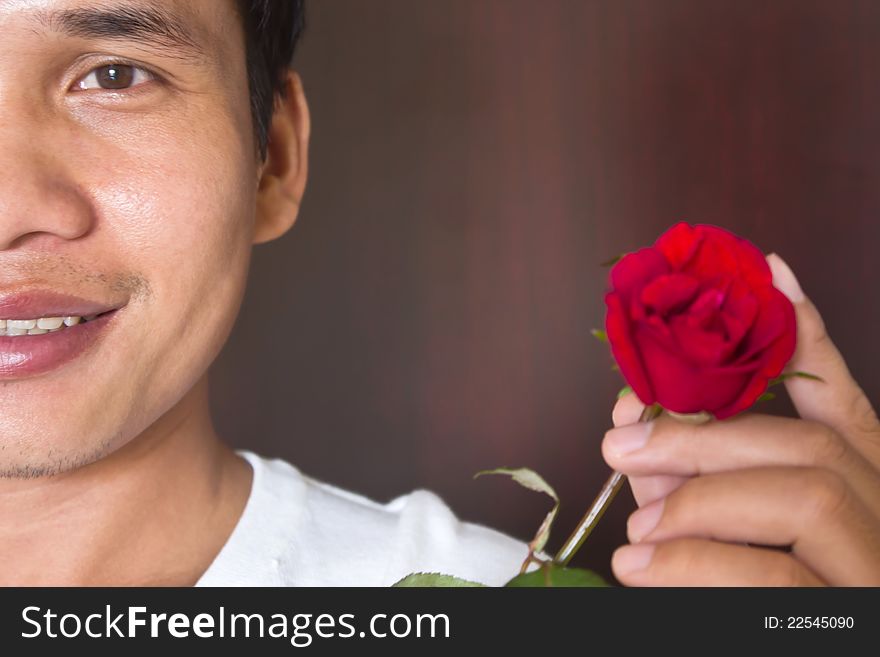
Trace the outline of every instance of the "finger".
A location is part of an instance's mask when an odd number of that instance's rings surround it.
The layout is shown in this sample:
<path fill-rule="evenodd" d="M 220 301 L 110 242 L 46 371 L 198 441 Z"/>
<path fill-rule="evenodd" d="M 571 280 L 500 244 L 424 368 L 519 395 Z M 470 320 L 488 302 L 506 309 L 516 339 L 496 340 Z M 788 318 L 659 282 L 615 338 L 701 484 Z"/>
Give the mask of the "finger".
<path fill-rule="evenodd" d="M 652 475 L 654 476 L 630 477 L 629 481 L 633 496 L 640 507 L 659 499 L 663 498 L 683 484 L 689 478 L 685 477 L 664 475 Z"/>
<path fill-rule="evenodd" d="M 775 550 L 726 544 L 703 539 L 684 538 L 653 544 L 625 545 L 614 552 L 611 565 L 616 579 L 628 586 L 823 586 L 822 580 L 791 556 Z"/>
<path fill-rule="evenodd" d="M 645 407 L 634 393 L 630 392 L 619 398 L 613 409 L 612 414 L 613 425 L 618 426 L 635 423 L 639 421 L 641 414 Z"/>
<path fill-rule="evenodd" d="M 689 480 L 668 496 L 638 510 L 629 517 L 628 534 L 631 541 L 655 543 L 678 538 L 693 537 L 740 543 L 746 542 L 764 545 L 791 546 L 792 554 L 825 581 L 836 585 L 855 586 L 880 586 L 880 523 L 851 491 L 841 478 L 825 470 L 813 468 L 763 468 L 710 475 Z"/>
<path fill-rule="evenodd" d="M 629 477 L 629 482 L 633 496 L 638 506 L 642 506 L 667 495 L 681 484 L 686 478 L 672 476 L 659 475 L 644 477 Z M 612 411 L 612 419 L 615 426 L 637 423 L 645 407 L 634 393 L 629 392 L 618 399 Z"/>
<path fill-rule="evenodd" d="M 748 468 L 771 466 L 798 466 L 827 468 L 849 482 L 859 497 L 880 517 L 880 481 L 873 466 L 838 434 L 826 425 L 797 419 L 757 414 L 742 414 L 721 422 L 710 422 L 699 425 L 678 421 L 668 416 L 662 416 L 650 422 L 631 424 L 608 431 L 602 443 L 602 454 L 609 466 L 631 477 L 650 477 L 658 475 L 688 477 Z"/>
<path fill-rule="evenodd" d="M 853 441 L 855 447 L 869 458 L 874 465 L 880 464 L 880 423 L 870 402 L 861 388 L 853 378 L 841 354 L 829 337 L 823 320 L 816 307 L 804 294 L 793 272 L 777 254 L 771 254 L 767 260 L 773 274 L 774 285 L 790 299 L 795 307 L 797 323 L 797 348 L 786 370 L 807 372 L 821 377 L 825 383 L 797 377 L 788 378 L 784 383 L 800 417 L 821 422 L 835 429 Z"/>
<path fill-rule="evenodd" d="M 657 475 L 642 477 L 630 477 L 629 482 L 633 496 L 638 506 L 642 506 L 667 495 L 685 481 L 685 477 Z M 645 407 L 634 393 L 630 392 L 618 399 L 613 409 L 612 416 L 614 427 L 638 422 L 642 412 Z"/>

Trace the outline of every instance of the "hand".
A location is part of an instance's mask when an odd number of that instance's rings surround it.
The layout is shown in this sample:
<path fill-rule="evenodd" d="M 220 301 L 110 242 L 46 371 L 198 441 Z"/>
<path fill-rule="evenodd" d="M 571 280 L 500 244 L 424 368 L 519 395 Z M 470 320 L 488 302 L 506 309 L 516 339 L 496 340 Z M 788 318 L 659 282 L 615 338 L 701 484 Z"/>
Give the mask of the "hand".
<path fill-rule="evenodd" d="M 804 371 L 823 377 L 824 383 L 792 377 L 784 383 L 801 419 L 746 413 L 724 421 L 693 426 L 664 415 L 651 423 L 637 423 L 643 405 L 631 393 L 620 400 L 613 411 L 614 428 L 607 433 L 602 445 L 604 459 L 613 468 L 628 475 L 639 509 L 630 516 L 627 529 L 631 545 L 620 547 L 612 557 L 612 570 L 623 584 L 641 586 L 821 586 L 880 586 L 880 424 L 874 409 L 829 338 L 817 309 L 803 294 L 792 272 L 779 257 L 767 257 L 774 274 L 774 284 L 790 298 L 797 312 L 798 347 L 788 369 Z"/>

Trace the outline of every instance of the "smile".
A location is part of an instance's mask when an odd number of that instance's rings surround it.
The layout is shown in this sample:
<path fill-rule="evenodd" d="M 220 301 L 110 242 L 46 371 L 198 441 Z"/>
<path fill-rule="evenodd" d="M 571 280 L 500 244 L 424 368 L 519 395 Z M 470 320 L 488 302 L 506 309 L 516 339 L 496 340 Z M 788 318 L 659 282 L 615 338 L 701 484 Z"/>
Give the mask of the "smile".
<path fill-rule="evenodd" d="M 0 381 L 23 379 L 50 372 L 66 365 L 81 361 L 95 351 L 112 326 L 118 324 L 114 320 L 125 306 L 108 309 L 98 304 L 67 299 L 47 294 L 33 294 L 25 296 L 0 298 L 0 316 L 6 315 L 6 319 L 0 319 Z"/>
<path fill-rule="evenodd" d="M 51 332 L 56 332 L 75 325 L 93 320 L 100 315 L 94 314 L 87 317 L 71 316 L 46 317 L 34 319 L 0 319 L 0 336 L 40 335 Z"/>

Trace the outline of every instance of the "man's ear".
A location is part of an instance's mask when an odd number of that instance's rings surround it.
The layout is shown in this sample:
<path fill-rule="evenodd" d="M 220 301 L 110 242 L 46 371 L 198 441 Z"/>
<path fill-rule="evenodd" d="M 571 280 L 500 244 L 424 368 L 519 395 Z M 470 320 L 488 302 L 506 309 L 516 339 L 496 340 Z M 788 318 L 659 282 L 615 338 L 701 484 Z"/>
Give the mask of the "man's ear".
<path fill-rule="evenodd" d="M 290 71 L 285 82 L 287 89 L 286 97 L 277 97 L 268 135 L 267 157 L 262 166 L 257 195 L 257 203 L 253 242 L 257 244 L 273 240 L 287 232 L 296 220 L 306 184 L 308 165 L 308 145 L 310 133 L 310 116 L 301 81 L 297 73 Z"/>

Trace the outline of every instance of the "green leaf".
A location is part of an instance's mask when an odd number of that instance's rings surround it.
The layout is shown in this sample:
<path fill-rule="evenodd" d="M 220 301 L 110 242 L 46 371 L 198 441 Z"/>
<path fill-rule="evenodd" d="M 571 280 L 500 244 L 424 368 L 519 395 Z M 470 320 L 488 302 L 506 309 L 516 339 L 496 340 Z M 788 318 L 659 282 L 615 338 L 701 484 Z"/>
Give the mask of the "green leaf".
<path fill-rule="evenodd" d="M 611 267 L 618 263 L 626 254 L 621 254 L 602 263 L 601 264 L 602 267 Z"/>
<path fill-rule="evenodd" d="M 545 493 L 558 502 L 559 498 L 555 491 L 539 474 L 532 470 L 527 468 L 508 468 L 502 467 L 496 469 L 480 471 L 474 475 L 474 478 L 484 475 L 491 474 L 502 474 L 511 476 L 512 479 L 521 485 L 537 492 Z"/>
<path fill-rule="evenodd" d="M 618 400 L 625 396 L 626 395 L 633 392 L 633 390 L 630 385 L 626 385 L 618 392 L 617 397 Z"/>
<path fill-rule="evenodd" d="M 825 381 L 822 377 L 806 372 L 800 371 L 796 371 L 789 374 L 788 376 L 792 376 L 822 382 L 824 383 Z"/>
<path fill-rule="evenodd" d="M 392 585 L 393 587 L 485 587 L 486 585 L 439 573 L 413 573 L 406 576 Z"/>
<path fill-rule="evenodd" d="M 589 570 L 578 568 L 569 568 L 550 563 L 546 563 L 538 569 L 530 572 L 518 575 L 506 583 L 504 587 L 607 587 L 608 585 L 599 575 Z"/>
<path fill-rule="evenodd" d="M 784 373 L 769 382 L 768 387 L 780 384 L 781 383 L 790 378 L 802 378 L 822 382 L 826 382 L 822 378 L 816 375 L 801 371 L 795 371 L 793 372 Z"/>
<path fill-rule="evenodd" d="M 549 538 L 551 528 L 559 509 L 559 498 L 555 491 L 542 477 L 532 470 L 527 468 L 495 468 L 497 469 L 480 471 L 473 476 L 475 478 L 485 474 L 502 474 L 511 476 L 513 480 L 521 485 L 534 491 L 544 493 L 551 497 L 556 502 L 545 518 L 529 545 L 530 551 L 528 555 L 532 556 L 543 549 Z"/>
<path fill-rule="evenodd" d="M 762 402 L 770 401 L 776 398 L 775 394 L 771 392 L 766 392 L 760 396 L 756 401 L 757 403 Z"/>
<path fill-rule="evenodd" d="M 595 329 L 591 329 L 591 333 L 594 337 L 602 342 L 608 343 L 607 333 L 603 330 Z"/>

